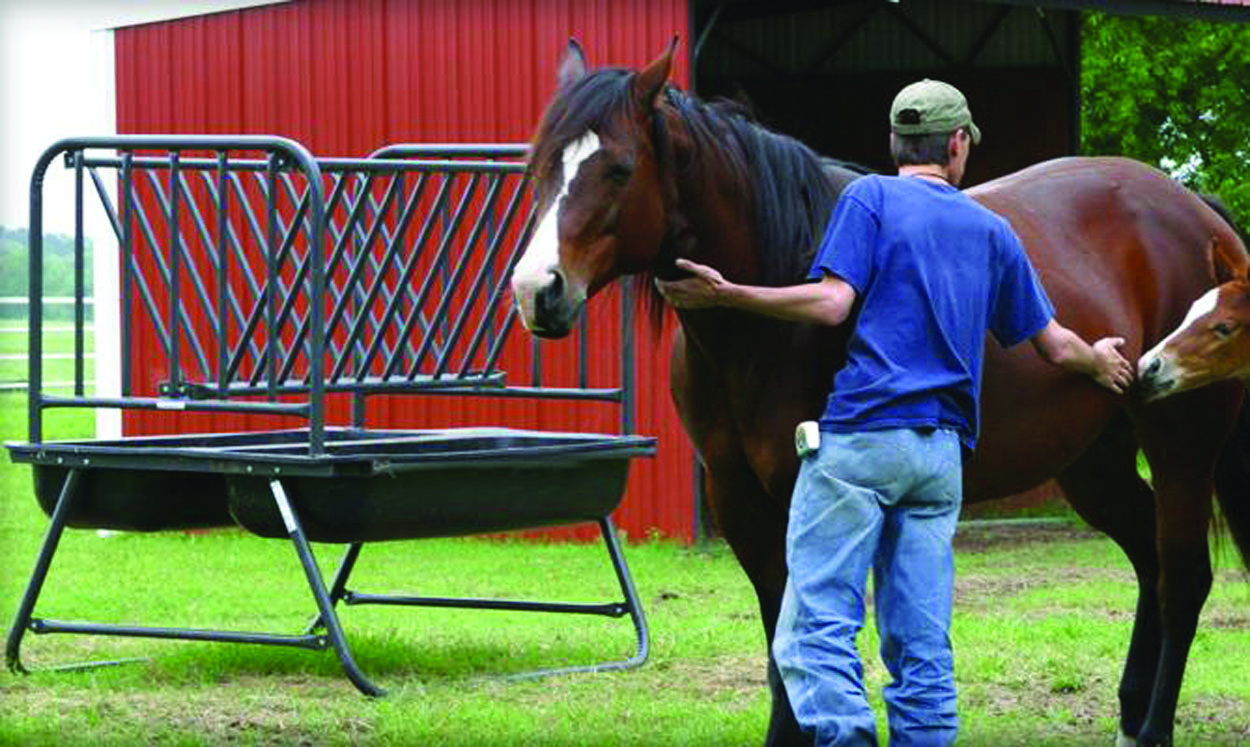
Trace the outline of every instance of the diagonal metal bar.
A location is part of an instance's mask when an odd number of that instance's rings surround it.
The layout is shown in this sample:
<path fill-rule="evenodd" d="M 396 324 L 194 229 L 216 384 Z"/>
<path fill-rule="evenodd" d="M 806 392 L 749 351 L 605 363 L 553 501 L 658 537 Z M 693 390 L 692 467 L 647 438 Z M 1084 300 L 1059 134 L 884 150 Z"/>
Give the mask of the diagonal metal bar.
<path fill-rule="evenodd" d="M 141 231 L 148 243 L 151 255 L 156 266 L 159 280 L 165 283 L 167 289 L 170 281 L 170 269 L 164 257 L 158 249 L 161 245 L 156 236 L 141 200 L 134 200 L 133 209 L 137 217 Z M 191 321 L 184 308 L 171 309 L 171 323 L 180 323 L 189 333 L 189 337 L 198 360 L 202 362 L 206 360 L 203 349 L 191 326 Z M 163 332 L 160 340 L 168 352 L 171 342 L 168 332 Z M 158 184 L 155 188 L 159 200 L 162 196 Z M 133 265 L 135 273 L 139 273 L 139 267 L 137 263 Z M 154 174 L 149 172 L 147 176 L 154 179 Z M 145 281 L 143 287 L 148 288 Z M 136 256 L 133 251 L 130 256 Z M 162 207 L 166 204 L 162 201 Z"/>
<path fill-rule="evenodd" d="M 380 288 L 380 295 L 384 307 L 395 301 L 395 293 L 404 292 L 404 299 L 395 302 L 402 306 L 404 301 L 413 301 L 414 293 L 410 284 L 402 284 L 393 291 L 384 281 Z M 383 275 L 392 269 L 387 266 L 394 262 L 394 258 L 381 259 L 371 252 L 367 256 L 368 262 L 367 269 L 377 275 Z M 397 224 L 396 237 L 392 235 L 383 221 L 381 229 L 383 237 L 388 247 L 403 239 L 399 234 L 406 232 L 411 220 L 410 218 Z M 408 202 L 415 206 L 419 201 L 419 196 L 424 194 L 429 174 L 420 173 L 413 197 Z M 373 324 L 373 332 L 378 335 L 384 333 L 375 314 L 370 305 L 371 316 L 369 321 Z M 367 199 L 367 206 L 376 212 L 379 206 L 370 193 L 365 193 L 363 199 Z M 383 340 L 380 349 L 384 357 L 392 355 L 390 346 Z M 362 227 L 358 225 L 355 229 L 357 243 L 363 243 Z M 404 345 L 409 353 L 414 352 L 410 341 L 399 340 L 396 345 Z M 358 299 L 363 299 L 365 292 L 357 285 L 354 289 Z M 346 319 L 345 324 L 353 324 L 352 320 Z M 397 178 L 402 175 L 393 175 Z"/>
<path fill-rule="evenodd" d="M 401 287 L 409 282 L 421 252 L 436 219 L 437 213 L 450 197 L 453 179 L 444 176 L 431 209 L 413 243 L 413 250 L 407 258 L 397 279 L 397 287 Z M 357 381 L 363 381 L 383 341 L 384 334 L 377 332 L 357 370 Z M 398 305 L 404 296 L 397 292 L 387 304 L 379 324 L 378 330 L 387 329 L 395 315 Z M 358 339 L 362 326 L 358 320 L 357 325 L 353 327 L 350 340 Z M 330 378 L 332 382 L 342 375 L 342 366 L 337 364 Z M 395 351 L 391 355 L 392 359 L 398 355 L 403 343 L 402 334 L 396 341 Z M 371 295 L 376 293 L 378 284 L 376 281 L 370 289 Z M 366 306 L 371 306 L 377 295 L 366 300 Z M 378 278 L 384 277 L 380 273 Z"/>
<path fill-rule="evenodd" d="M 115 236 L 120 243 L 123 239 L 122 223 L 116 208 L 113 204 L 103 181 L 96 168 L 90 166 L 87 170 L 93 182 L 102 207 L 105 211 Z"/>
<path fill-rule="evenodd" d="M 306 187 L 303 193 L 299 192 L 289 174 L 283 173 L 281 177 L 281 183 L 289 201 L 294 204 L 303 201 L 306 197 L 308 189 Z M 294 343 L 296 347 L 305 339 L 307 326 L 310 314 L 306 314 L 299 322 Z M 312 236 L 312 218 L 305 210 L 302 217 L 303 231 L 306 236 Z M 331 338 L 327 338 L 326 343 L 329 348 L 330 355 L 335 359 L 345 354 Z M 305 257 L 300 269 L 302 274 L 307 272 L 308 260 L 312 255 L 310 251 Z M 303 279 L 305 275 L 301 274 L 299 278 Z M 327 282 L 327 289 L 331 284 Z M 289 362 L 294 358 L 288 358 Z"/>
<path fill-rule="evenodd" d="M 466 375 L 473 359 L 486 337 L 496 329 L 491 323 L 491 316 L 498 307 L 507 287 L 509 278 L 521 256 L 521 249 L 529 239 L 537 220 L 536 210 L 532 204 L 517 240 L 513 245 L 504 269 L 495 285 L 494 289 L 485 307 L 488 311 L 479 325 L 466 351 L 458 376 L 462 377 Z M 497 357 L 494 352 L 506 337 L 511 322 L 505 319 L 500 335 L 488 348 L 487 365 L 483 366 L 482 371 L 490 371 Z M 515 306 L 509 305 L 509 315 L 515 315 Z"/>
<path fill-rule="evenodd" d="M 346 183 L 350 181 L 346 173 L 333 174 L 335 181 L 334 193 L 331 198 L 331 207 L 326 210 L 326 225 L 327 233 L 334 246 L 339 246 L 340 239 L 343 235 L 333 217 L 333 213 L 344 191 Z M 341 303 L 345 303 L 344 297 L 347 293 L 355 291 L 355 295 L 360 296 L 359 290 L 347 287 L 345 283 L 342 289 L 336 284 L 332 272 L 327 269 L 327 291 L 330 297 L 332 306 L 336 307 Z M 331 266 L 336 268 L 340 261 L 352 262 L 350 255 L 345 261 L 341 257 L 349 254 L 344 243 L 343 253 L 333 255 L 329 261 Z M 346 323 L 353 323 L 355 318 L 350 305 L 344 313 Z M 363 342 L 357 341 L 353 355 L 361 355 L 364 351 Z"/>
<path fill-rule="evenodd" d="M 483 261 L 476 276 L 466 292 L 464 303 L 449 335 L 449 339 L 454 340 L 460 339 L 473 309 L 486 286 L 487 279 L 498 257 L 500 247 L 503 243 L 528 190 L 524 181 L 518 180 L 502 219 L 484 254 Z M 436 378 L 446 372 L 451 356 L 440 355 L 432 375 Z M 480 325 L 489 324 L 491 309 L 489 305 L 484 309 Z"/>
<path fill-rule="evenodd" d="M 398 180 L 392 180 L 390 187 L 388 187 L 386 197 L 384 201 L 385 211 L 389 212 L 390 207 L 394 202 L 398 193 L 399 185 Z M 365 253 L 370 253 L 372 245 L 377 237 L 379 228 L 383 222 L 380 215 L 368 235 L 364 249 Z M 307 332 L 306 324 L 301 324 L 296 331 L 296 335 L 293 344 L 298 347 Z M 291 371 L 294 362 L 292 359 L 283 369 L 282 375 L 283 381 Z M 346 356 L 337 355 L 336 360 L 345 360 Z M 329 330 L 333 330 L 334 322 L 328 324 Z M 343 305 L 336 307 L 335 312 L 339 312 Z M 308 263 L 304 263 L 305 268 Z"/>
<path fill-rule="evenodd" d="M 481 175 L 477 173 L 472 173 L 460 201 L 446 225 L 437 250 L 431 258 L 431 271 L 424 279 L 413 306 L 400 331 L 400 339 L 405 339 L 411 334 L 419 319 L 426 335 L 433 334 L 432 327 L 422 319 L 423 309 L 427 298 L 434 285 L 436 274 L 433 269 L 444 266 L 454 238 L 463 220 L 465 213 L 476 194 Z M 400 361 L 394 354 L 388 361 L 382 375 L 383 381 L 393 374 Z M 430 215 L 435 216 L 439 212 L 436 208 Z M 416 373 L 411 373 L 409 379 L 414 378 Z"/>
<path fill-rule="evenodd" d="M 361 240 L 357 256 L 349 262 L 348 276 L 344 282 L 343 296 L 333 310 L 327 325 L 329 333 L 333 332 L 344 319 L 348 306 L 348 295 L 357 291 L 356 301 L 365 312 L 356 318 L 347 334 L 346 346 L 350 348 L 357 346 L 365 327 L 369 324 L 374 303 L 385 284 L 385 268 L 391 263 L 401 247 L 398 243 L 392 242 L 386 247 L 383 260 L 375 264 L 372 260 L 372 248 L 384 223 L 381 213 Z M 332 368 L 329 379 L 332 383 L 337 381 L 350 361 L 347 357 L 341 357 Z M 371 265 L 374 269 L 374 277 L 363 297 L 359 297 L 358 291 L 366 271 Z M 393 179 L 387 191 L 385 203 L 388 211 L 396 196 L 400 183 Z M 420 197 L 415 192 L 404 207 L 403 215 L 406 224 Z M 374 321 L 374 338 L 376 343 L 384 337 L 385 318 L 379 322 Z M 361 374 L 368 369 L 370 354 L 367 350 L 359 364 Z M 361 191 L 357 196 L 357 207 L 367 202 L 368 191 Z"/>
<path fill-rule="evenodd" d="M 137 259 L 134 255 L 130 255 L 125 263 L 132 277 L 133 284 L 137 287 L 139 298 L 147 310 L 159 339 L 167 340 L 167 333 L 163 318 L 160 314 L 153 295 L 142 272 Z M 123 355 L 124 360 L 130 356 Z"/>
<path fill-rule="evenodd" d="M 229 220 L 228 211 L 222 210 L 219 222 L 224 221 L 225 246 L 220 249 L 228 256 L 232 253 L 239 268 L 239 274 L 245 281 L 254 298 L 258 293 L 259 287 L 249 264 L 240 238 L 233 225 Z M 209 191 L 209 197 L 213 202 L 224 205 L 229 204 L 230 192 L 230 181 L 238 177 L 228 172 L 223 183 L 215 184 L 205 174 L 205 183 Z M 245 315 L 240 301 L 232 286 L 228 286 L 227 303 L 236 325 L 241 329 L 245 326 Z M 228 353 L 225 366 L 221 370 L 228 372 L 231 368 L 229 337 L 223 336 L 219 341 Z M 253 339 L 247 342 L 248 349 L 254 360 L 259 360 L 259 348 Z M 229 374 L 221 374 L 221 378 L 227 382 L 230 378 Z M 246 338 L 240 338 L 240 351 Z M 243 194 L 236 190 L 237 195 Z"/>
<path fill-rule="evenodd" d="M 482 208 L 466 240 L 457 262 L 444 283 L 442 295 L 431 316 L 427 321 L 432 329 L 445 321 L 456 289 L 467 268 L 475 247 L 480 239 L 487 224 L 489 214 L 495 207 L 502 188 L 502 178 L 496 175 L 491 177 L 487 192 L 483 200 Z M 426 334 L 408 371 L 407 377 L 410 381 L 415 378 L 429 350 L 435 334 Z M 447 353 L 442 358 L 448 358 L 454 349 L 453 341 L 457 338 L 448 333 Z M 453 233 L 455 228 L 448 230 L 448 234 Z"/>
<path fill-rule="evenodd" d="M 266 287 L 257 281 L 251 265 L 242 244 L 242 240 L 238 239 L 234 244 L 242 271 L 249 284 L 253 300 L 252 308 L 239 323 L 243 330 L 238 347 L 232 352 L 227 381 L 233 381 L 239 370 L 245 353 L 250 351 L 253 361 L 253 372 L 262 371 L 264 358 L 268 353 L 268 347 L 261 348 L 255 341 L 254 336 L 265 310 L 264 297 Z M 252 239 L 260 246 L 266 246 L 265 233 L 262 229 L 253 209 L 241 179 L 236 176 L 231 180 L 237 196 L 241 212 L 251 233 Z M 256 379 L 250 379 L 254 385 Z M 257 180 L 261 177 L 253 175 Z"/>
<path fill-rule="evenodd" d="M 386 266 L 392 264 L 402 246 L 402 242 L 424 192 L 426 180 L 423 174 L 397 219 L 396 231 L 393 236 L 386 230 L 385 217 L 390 211 L 391 194 L 403 194 L 403 181 L 393 178 L 392 187 L 398 186 L 398 193 L 388 190 L 385 210 L 374 208 L 379 213 L 374 225 L 387 237 L 384 257 L 379 261 L 372 251 L 373 242 L 366 236 L 363 255 L 355 260 L 354 269 L 364 260 L 368 261 L 367 267 L 375 273 L 375 288 L 378 292 L 371 296 L 360 289 L 360 284 L 351 277 L 347 280 L 342 294 L 335 294 L 334 314 L 341 313 L 345 325 L 351 325 L 353 330 L 362 325 L 372 324 L 375 340 L 382 339 L 382 349 L 387 356 L 391 352 L 384 340 L 384 330 L 372 306 L 379 294 L 385 303 L 389 303 L 395 298 L 385 283 Z M 365 353 L 363 340 L 357 335 L 353 343 L 349 332 L 348 346 L 356 349 L 357 354 Z M 361 355 L 358 373 L 367 375 L 368 355 Z M 354 319 L 350 312 L 350 305 L 354 302 L 360 305 L 364 313 Z M 351 365 L 348 356 L 339 356 L 337 360 L 345 367 Z M 332 373 L 331 381 L 338 380 Z M 333 331 L 336 321 L 329 328 Z"/>
<path fill-rule="evenodd" d="M 517 307 L 510 306 L 500 327 L 500 333 L 490 350 L 482 371 L 492 371 L 497 364 L 512 328 L 518 316 Z M 537 358 L 537 341 L 535 341 L 535 358 Z M 532 384 L 539 387 L 539 382 L 535 380 Z M 537 380 L 537 371 L 534 376 Z"/>
<path fill-rule="evenodd" d="M 285 232 L 286 237 L 278 253 L 277 265 L 280 269 L 290 257 L 295 256 L 295 273 L 291 283 L 290 292 L 284 292 L 274 322 L 278 335 L 294 312 L 294 307 L 299 297 L 298 289 L 307 281 L 313 259 L 313 250 L 312 246 L 302 257 L 295 254 L 294 241 L 299 231 L 297 227 L 301 223 L 308 210 L 308 192 L 304 191 L 289 229 L 279 216 L 277 220 L 280 229 Z M 291 342 L 289 355 L 284 349 L 282 356 L 283 361 L 277 376 L 277 381 L 285 381 L 284 371 L 289 373 L 297 360 L 304 335 L 299 332 Z M 306 329 L 308 313 L 301 319 L 297 320 L 299 329 Z M 315 299 L 309 298 L 310 311 Z M 293 320 L 292 327 L 297 324 Z"/>
<path fill-rule="evenodd" d="M 393 294 L 384 281 L 381 287 L 384 300 L 387 304 L 396 303 L 395 299 L 402 292 L 403 298 L 397 302 L 402 319 L 404 301 L 416 308 L 419 302 L 412 283 L 403 278 L 404 264 L 395 262 L 395 257 L 386 256 L 379 260 L 370 259 L 377 273 L 383 274 L 390 271 L 390 266 L 395 263 L 395 271 L 398 278 Z M 382 350 L 382 357 L 389 360 L 399 354 L 401 349 L 410 357 L 415 357 L 416 351 L 410 337 L 400 335 L 396 341 L 396 349 L 393 353 L 384 346 Z M 412 214 L 405 214 L 402 221 L 397 223 L 395 236 L 388 238 L 388 244 L 401 246 L 412 220 Z M 428 239 L 427 231 L 414 242 L 411 256 L 414 262 Z M 437 216 L 446 210 L 445 200 L 430 211 L 430 229 L 437 223 Z M 442 347 L 428 332 L 428 326 L 422 323 L 424 338 L 434 345 L 435 351 L 441 351 Z M 418 181 L 424 181 L 428 175 L 422 172 Z M 415 198 L 409 202 L 412 207 L 418 202 Z M 375 334 L 381 334 L 383 330 L 375 329 Z M 389 234 L 383 225 L 384 233 Z"/>
<path fill-rule="evenodd" d="M 282 342 L 280 332 L 286 314 L 278 314 L 279 299 L 285 309 L 294 303 L 295 291 L 302 279 L 299 267 L 296 268 L 297 277 L 289 288 L 281 279 L 281 269 L 294 253 L 294 241 L 299 232 L 300 216 L 308 210 L 309 204 L 307 191 L 296 208 L 296 213 L 289 227 L 277 209 L 276 198 L 271 198 L 271 185 L 277 177 L 270 178 L 268 171 L 263 182 L 257 177 L 262 195 L 265 199 L 268 209 L 266 234 L 263 240 L 258 239 L 267 247 L 267 281 L 260 291 L 254 313 L 265 315 L 268 330 L 262 353 L 267 366 L 253 371 L 250 383 L 254 385 L 268 371 L 270 380 L 276 382 L 278 362 L 299 354 L 294 344 L 290 352 Z M 270 281 L 277 290 L 276 294 L 270 294 Z M 270 350 L 277 350 L 276 356 L 270 356 Z M 278 235 L 283 236 L 280 245 L 277 239 Z"/>
<path fill-rule="evenodd" d="M 189 277 L 199 301 L 211 325 L 215 322 L 212 305 L 206 285 L 190 252 L 190 243 L 183 240 L 181 227 L 170 222 L 170 276 L 180 273 L 179 266 L 185 261 Z M 177 197 L 182 196 L 191 207 L 196 230 L 200 231 L 202 222 L 198 208 L 179 170 L 171 169 L 171 187 L 170 192 L 166 192 L 156 173 L 148 171 L 146 175 L 153 190 L 159 206 L 168 219 L 172 219 L 180 202 Z M 206 357 L 201 356 L 203 348 L 188 316 L 182 323 L 170 329 L 171 338 L 177 338 L 180 328 L 185 330 L 195 349 L 202 376 L 207 379 L 209 370 Z M 171 288 L 171 308 L 181 308 L 183 303 L 173 303 L 175 299 Z M 206 240 L 207 232 L 200 232 L 200 241 Z M 174 376 L 175 371 L 171 368 L 171 379 L 177 381 L 178 377 Z M 171 339 L 171 344 L 177 348 L 177 339 Z"/>
<path fill-rule="evenodd" d="M 357 198 L 349 204 L 345 202 L 348 217 L 341 230 L 329 220 L 327 224 L 336 244 L 329 263 L 328 277 L 333 277 L 333 272 L 337 270 L 340 263 L 348 263 L 349 277 L 340 289 L 331 282 L 327 286 L 332 289 L 333 301 L 336 311 L 344 303 L 343 299 L 346 294 L 353 293 L 358 300 L 361 295 L 360 287 L 350 279 L 356 274 L 355 266 L 360 260 L 350 249 L 349 238 L 353 238 L 353 234 L 359 234 L 359 216 L 368 205 L 363 196 L 371 193 L 373 176 L 366 177 L 357 175 Z M 363 343 L 358 339 L 353 343 L 350 336 L 345 345 L 356 348 L 355 356 L 363 354 Z M 342 311 L 344 324 L 351 325 L 357 323 L 356 318 L 349 314 L 350 305 Z M 380 328 L 376 315 L 370 307 L 362 307 L 368 315 L 377 332 Z M 333 321 L 327 327 L 327 335 L 331 337 L 339 321 Z M 371 259 L 367 266 L 377 271 L 377 262 Z M 421 191 L 425 190 L 423 181 L 419 185 Z M 389 301 L 389 291 L 383 294 Z M 343 183 L 349 181 L 344 173 Z"/>

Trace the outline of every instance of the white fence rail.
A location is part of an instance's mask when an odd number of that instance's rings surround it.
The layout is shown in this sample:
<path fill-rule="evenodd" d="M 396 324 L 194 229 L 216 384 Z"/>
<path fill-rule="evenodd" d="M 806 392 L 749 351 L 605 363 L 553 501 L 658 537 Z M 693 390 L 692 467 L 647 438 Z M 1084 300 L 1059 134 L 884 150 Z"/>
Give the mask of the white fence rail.
<path fill-rule="evenodd" d="M 28 334 L 28 326 L 17 319 L 8 320 L 0 318 L 0 335 L 10 339 L 14 336 L 24 336 Z M 0 374 L 0 391 L 25 391 L 28 387 L 28 382 L 25 378 L 25 368 L 21 379 L 6 378 Z M 29 299 L 24 296 L 0 296 L 0 307 L 25 307 L 29 305 Z M 73 296 L 48 296 L 43 299 L 45 308 L 49 306 L 71 306 L 76 302 Z M 71 323 L 45 323 L 43 328 L 45 333 L 73 333 L 76 327 Z M 0 362 L 11 361 L 27 362 L 29 357 L 24 345 L 22 351 L 0 353 Z M 44 352 L 43 361 L 74 360 L 74 352 Z M 45 381 L 44 386 L 48 389 L 72 389 L 75 383 L 71 381 Z M 88 315 L 93 315 L 94 298 L 87 297 L 83 299 Z M 93 323 L 88 322 L 83 327 L 84 334 L 93 334 L 95 327 Z M 85 377 L 84 384 L 91 387 L 94 383 L 94 377 L 89 375 Z M 84 361 L 95 359 L 95 352 L 84 352 Z"/>

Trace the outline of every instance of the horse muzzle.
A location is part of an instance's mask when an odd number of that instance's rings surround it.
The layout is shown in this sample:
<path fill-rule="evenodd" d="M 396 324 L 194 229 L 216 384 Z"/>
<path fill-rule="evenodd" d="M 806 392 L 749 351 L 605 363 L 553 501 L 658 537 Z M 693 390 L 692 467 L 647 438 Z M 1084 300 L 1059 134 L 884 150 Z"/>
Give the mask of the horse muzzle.
<path fill-rule="evenodd" d="M 513 289 L 522 323 L 531 334 L 544 339 L 558 339 L 567 336 L 584 304 L 584 295 L 570 291 L 569 285 L 561 271 L 553 271 L 545 284 L 528 283 L 514 276 Z"/>
<path fill-rule="evenodd" d="M 1161 355 L 1145 356 L 1138 362 L 1137 386 L 1146 402 L 1156 401 L 1177 392 L 1180 381 L 1177 368 L 1165 357 Z"/>

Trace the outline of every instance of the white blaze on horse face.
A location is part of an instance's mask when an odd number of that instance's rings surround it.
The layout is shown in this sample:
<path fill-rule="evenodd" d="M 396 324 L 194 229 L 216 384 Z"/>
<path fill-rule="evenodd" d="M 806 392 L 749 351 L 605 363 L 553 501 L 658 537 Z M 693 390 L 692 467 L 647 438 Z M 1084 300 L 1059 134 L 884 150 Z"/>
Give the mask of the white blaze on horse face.
<path fill-rule="evenodd" d="M 600 149 L 600 140 L 595 132 L 588 130 L 584 135 L 567 145 L 561 156 L 561 172 L 558 176 L 560 183 L 555 196 L 534 232 L 514 270 L 512 280 L 513 293 L 519 308 L 522 322 L 527 329 L 531 329 L 534 315 L 534 299 L 538 292 L 551 283 L 559 266 L 559 241 L 558 228 L 561 203 L 568 194 L 570 185 L 584 162 Z"/>
<path fill-rule="evenodd" d="M 1139 359 L 1138 366 L 1138 372 L 1139 376 L 1143 375 L 1149 365 L 1157 359 L 1162 358 L 1164 351 L 1168 344 L 1189 329 L 1196 321 L 1210 313 L 1215 309 L 1218 300 L 1219 288 L 1213 288 L 1194 303 L 1189 310 L 1184 320 L 1177 329 L 1172 332 L 1153 348 Z M 1169 362 L 1165 359 L 1165 364 Z"/>

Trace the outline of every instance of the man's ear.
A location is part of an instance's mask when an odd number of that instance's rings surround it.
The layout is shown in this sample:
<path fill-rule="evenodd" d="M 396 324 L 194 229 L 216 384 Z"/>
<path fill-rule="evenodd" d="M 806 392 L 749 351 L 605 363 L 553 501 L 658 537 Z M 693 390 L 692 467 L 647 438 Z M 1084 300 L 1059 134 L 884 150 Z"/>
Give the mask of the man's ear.
<path fill-rule="evenodd" d="M 961 130 L 956 130 L 950 134 L 948 141 L 948 157 L 953 160 L 957 156 L 959 148 Z"/>

